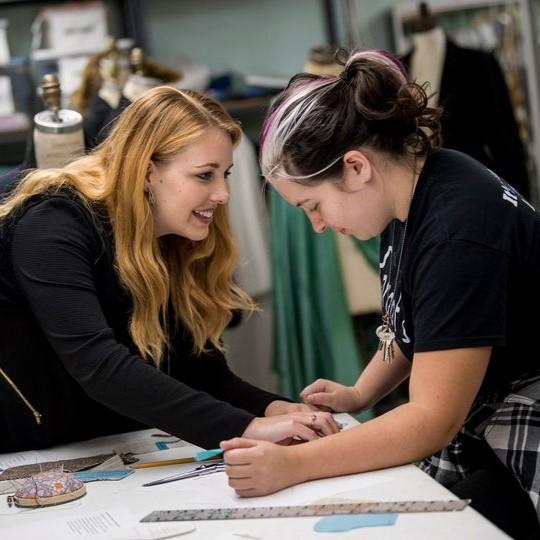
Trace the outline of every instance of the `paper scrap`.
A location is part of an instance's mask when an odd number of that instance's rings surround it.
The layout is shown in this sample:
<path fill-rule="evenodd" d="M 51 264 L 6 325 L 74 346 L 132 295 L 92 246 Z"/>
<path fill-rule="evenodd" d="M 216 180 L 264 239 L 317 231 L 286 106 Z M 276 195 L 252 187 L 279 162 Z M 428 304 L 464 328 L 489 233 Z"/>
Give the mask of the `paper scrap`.
<path fill-rule="evenodd" d="M 96 466 L 89 469 L 93 471 L 108 470 L 112 470 L 116 471 L 121 470 L 128 469 L 119 455 L 114 454 L 111 458 Z"/>
<path fill-rule="evenodd" d="M 78 518 L 71 520 L 67 520 L 66 524 L 69 530 L 77 535 L 84 537 L 91 535 L 96 535 L 105 533 L 111 530 L 118 529 L 121 525 L 110 512 L 102 512 Z"/>
<path fill-rule="evenodd" d="M 33 464 L 27 464 L 10 467 L 0 473 L 0 480 L 11 480 L 28 477 L 36 473 L 62 468 L 64 472 L 74 472 L 86 469 L 102 463 L 111 457 L 111 455 L 100 455 L 66 460 L 41 462 Z"/>
<path fill-rule="evenodd" d="M 8 469 L 12 467 L 36 463 L 41 460 L 41 456 L 38 452 L 30 451 L 25 452 L 0 455 L 0 470 L 4 470 Z"/>
<path fill-rule="evenodd" d="M 320 520 L 315 524 L 314 529 L 317 532 L 345 532 L 359 528 L 385 526 L 389 526 L 394 525 L 398 517 L 398 513 L 384 513 L 380 514 L 364 514 L 342 515 L 337 515 L 325 517 Z"/>

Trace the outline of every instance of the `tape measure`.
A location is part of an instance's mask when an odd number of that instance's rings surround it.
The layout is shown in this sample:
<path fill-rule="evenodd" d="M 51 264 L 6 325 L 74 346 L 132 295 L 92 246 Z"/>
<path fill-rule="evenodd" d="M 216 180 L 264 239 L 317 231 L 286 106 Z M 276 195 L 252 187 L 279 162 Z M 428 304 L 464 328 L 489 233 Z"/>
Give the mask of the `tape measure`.
<path fill-rule="evenodd" d="M 272 518 L 301 517 L 372 513 L 406 513 L 439 512 L 461 511 L 471 503 L 470 499 L 458 499 L 456 500 L 409 501 L 364 502 L 352 503 L 338 503 L 314 505 L 277 506 L 234 508 L 206 508 L 175 510 L 162 510 L 152 512 L 139 521 L 144 522 L 187 521 Z"/>

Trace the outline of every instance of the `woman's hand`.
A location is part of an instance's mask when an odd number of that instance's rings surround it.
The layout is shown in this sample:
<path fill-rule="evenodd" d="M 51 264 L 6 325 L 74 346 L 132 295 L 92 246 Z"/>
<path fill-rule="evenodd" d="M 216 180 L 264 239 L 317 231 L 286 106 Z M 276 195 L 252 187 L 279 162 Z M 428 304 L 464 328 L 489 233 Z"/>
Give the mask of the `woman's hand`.
<path fill-rule="evenodd" d="M 285 401 L 279 400 L 275 400 L 268 405 L 265 410 L 265 416 L 267 417 L 298 412 L 311 412 L 320 410 L 318 407 L 302 403 L 292 403 Z"/>
<path fill-rule="evenodd" d="M 301 464 L 297 462 L 292 448 L 281 446 L 264 441 L 259 441 L 240 438 L 234 438 L 220 443 L 220 447 L 225 451 L 224 458 L 226 465 L 226 473 L 229 478 L 229 484 L 240 497 L 248 497 L 266 495 L 287 487 L 304 481 L 301 470 Z"/>
<path fill-rule="evenodd" d="M 300 395 L 303 401 L 309 405 L 316 406 L 322 410 L 337 412 L 348 412 L 361 410 L 364 406 L 360 395 L 354 386 L 345 386 L 330 380 L 323 379 L 319 379 L 302 390 Z"/>
<path fill-rule="evenodd" d="M 331 414 L 326 412 L 308 413 L 297 412 L 291 414 L 260 418 L 256 418 L 249 423 L 242 436 L 251 439 L 263 440 L 283 444 L 290 444 L 296 441 L 305 441 L 316 440 L 322 436 L 329 435 L 336 433 L 340 430 L 340 426 L 333 418 Z"/>

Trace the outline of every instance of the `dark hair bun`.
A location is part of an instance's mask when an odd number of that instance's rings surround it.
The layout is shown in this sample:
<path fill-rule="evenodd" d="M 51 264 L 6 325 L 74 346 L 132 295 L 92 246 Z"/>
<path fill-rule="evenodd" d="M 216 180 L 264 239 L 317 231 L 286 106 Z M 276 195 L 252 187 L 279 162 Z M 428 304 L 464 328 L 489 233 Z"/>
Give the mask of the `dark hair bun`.
<path fill-rule="evenodd" d="M 372 54 L 353 53 L 346 64 L 346 69 L 351 75 L 351 90 L 357 112 L 369 125 L 373 138 L 373 147 L 395 154 L 411 153 L 415 155 L 426 155 L 440 146 L 441 142 L 439 119 L 442 109 L 429 107 L 426 91 L 427 83 L 421 86 L 416 83 L 407 81 L 403 67 L 399 60 L 387 54 L 376 51 Z"/>
<path fill-rule="evenodd" d="M 340 177 L 344 165 L 340 157 L 353 148 L 371 148 L 399 159 L 412 156 L 423 157 L 436 150 L 441 145 L 440 124 L 441 109 L 429 106 L 426 87 L 408 81 L 404 68 L 399 60 L 386 51 L 372 50 L 349 52 L 339 49 L 336 54 L 336 61 L 345 67 L 339 77 L 329 76 L 318 77 L 301 73 L 291 80 L 288 87 L 273 104 L 266 121 L 262 141 L 269 132 L 280 139 L 275 147 L 280 148 L 280 155 L 264 154 L 264 166 L 271 170 L 281 164 L 283 171 L 299 180 L 310 182 Z M 274 122 L 287 124 L 287 129 L 269 131 L 268 127 Z"/>

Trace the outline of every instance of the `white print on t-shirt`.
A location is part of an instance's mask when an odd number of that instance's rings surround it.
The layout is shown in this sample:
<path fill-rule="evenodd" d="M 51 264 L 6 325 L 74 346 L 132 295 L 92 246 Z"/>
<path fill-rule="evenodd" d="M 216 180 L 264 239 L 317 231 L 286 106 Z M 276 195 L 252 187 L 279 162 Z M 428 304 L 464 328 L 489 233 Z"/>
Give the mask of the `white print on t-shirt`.
<path fill-rule="evenodd" d="M 502 196 L 503 200 L 507 201 L 517 208 L 518 206 L 518 201 L 519 201 L 525 204 L 531 209 L 535 212 L 535 208 L 526 200 L 521 196 L 517 190 L 508 184 L 498 176 L 495 172 L 490 169 L 488 169 L 490 173 L 494 176 L 501 186 L 503 191 Z"/>
<path fill-rule="evenodd" d="M 393 246 L 389 245 L 381 263 L 380 263 L 382 286 L 382 295 L 384 311 L 388 317 L 392 329 L 398 334 L 398 330 L 397 319 L 398 315 L 401 311 L 401 306 L 402 294 L 400 292 L 396 302 L 395 293 L 397 292 L 392 290 L 392 283 L 390 283 L 389 274 L 390 272 L 387 268 L 387 273 L 385 273 L 386 266 L 391 254 L 393 253 Z M 401 323 L 401 334 L 400 339 L 405 343 L 410 343 L 411 341 L 405 329 L 405 319 Z M 400 279 L 399 275 L 396 280 L 393 276 L 394 286 L 395 288 Z M 392 259 L 391 262 L 387 267 L 392 268 Z"/>

